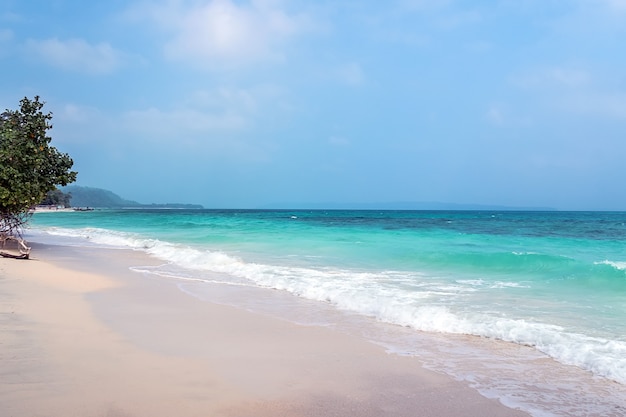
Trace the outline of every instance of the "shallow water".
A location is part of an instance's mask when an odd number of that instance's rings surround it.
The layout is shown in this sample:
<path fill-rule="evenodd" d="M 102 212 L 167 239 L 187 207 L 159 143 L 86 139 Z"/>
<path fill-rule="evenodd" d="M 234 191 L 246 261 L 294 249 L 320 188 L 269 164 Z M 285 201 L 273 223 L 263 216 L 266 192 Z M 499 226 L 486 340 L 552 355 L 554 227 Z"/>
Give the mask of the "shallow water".
<path fill-rule="evenodd" d="M 160 267 L 135 267 L 138 271 L 178 280 L 180 289 L 207 301 L 231 304 L 305 324 L 333 326 L 343 331 L 361 335 L 397 354 L 418 356 L 428 367 L 467 381 L 485 395 L 542 416 L 626 416 L 626 213 L 341 211 L 254 211 L 104 210 L 91 212 L 35 214 L 27 237 L 33 240 L 79 245 L 112 246 L 144 251 L 164 261 Z"/>

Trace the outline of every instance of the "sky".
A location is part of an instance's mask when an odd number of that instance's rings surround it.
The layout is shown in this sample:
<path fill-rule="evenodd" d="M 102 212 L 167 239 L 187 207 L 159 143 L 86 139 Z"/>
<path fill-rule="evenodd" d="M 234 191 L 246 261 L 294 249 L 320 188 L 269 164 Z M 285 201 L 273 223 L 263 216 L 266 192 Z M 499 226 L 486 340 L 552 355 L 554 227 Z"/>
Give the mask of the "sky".
<path fill-rule="evenodd" d="M 197 203 L 209 208 L 249 208 L 314 204 L 389 204 L 412 201 L 526 207 L 550 207 L 563 210 L 626 210 L 626 0 L 359 0 L 115 0 L 88 2 L 81 0 L 1 0 L 0 5 L 0 109 L 18 109 L 20 98 L 40 96 L 53 116 L 52 145 L 73 157 L 79 185 L 109 189 L 125 198 L 145 203 Z"/>

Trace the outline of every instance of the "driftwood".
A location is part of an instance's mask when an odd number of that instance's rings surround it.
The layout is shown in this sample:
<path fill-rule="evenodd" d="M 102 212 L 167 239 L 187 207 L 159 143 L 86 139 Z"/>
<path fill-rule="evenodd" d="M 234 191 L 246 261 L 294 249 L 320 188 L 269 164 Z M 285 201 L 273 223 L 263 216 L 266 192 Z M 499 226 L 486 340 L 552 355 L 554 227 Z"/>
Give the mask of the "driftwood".
<path fill-rule="evenodd" d="M 0 251 L 0 256 L 5 258 L 22 259 L 29 259 L 29 254 L 18 254 L 20 255 L 12 254 Z"/>
<path fill-rule="evenodd" d="M 25 211 L 15 214 L 0 213 L 0 256 L 19 259 L 28 259 L 31 248 L 26 243 L 22 236 L 22 229 L 32 215 L 31 211 Z"/>
<path fill-rule="evenodd" d="M 25 240 L 20 237 L 13 236 L 0 233 L 0 240 L 2 243 L 2 249 L 5 249 L 7 245 L 7 242 L 16 242 L 16 251 L 20 253 L 13 253 L 2 251 L 0 251 L 0 257 L 19 259 L 29 259 L 29 256 L 31 248 L 27 246 Z"/>

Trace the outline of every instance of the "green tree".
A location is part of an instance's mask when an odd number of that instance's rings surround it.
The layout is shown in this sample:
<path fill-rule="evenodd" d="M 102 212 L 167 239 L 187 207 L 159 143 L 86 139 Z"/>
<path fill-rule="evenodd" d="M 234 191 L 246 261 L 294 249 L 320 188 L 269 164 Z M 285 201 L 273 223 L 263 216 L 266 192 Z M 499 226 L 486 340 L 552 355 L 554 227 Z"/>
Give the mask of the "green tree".
<path fill-rule="evenodd" d="M 40 203 L 41 205 L 54 206 L 62 206 L 66 208 L 70 207 L 71 193 L 65 193 L 58 189 L 53 190 L 48 192 L 45 197 Z"/>
<path fill-rule="evenodd" d="M 23 225 L 28 221 L 30 208 L 42 201 L 48 192 L 54 190 L 58 184 L 63 186 L 75 181 L 77 173 L 71 170 L 74 161 L 67 154 L 61 153 L 54 147 L 50 145 L 51 137 L 47 136 L 51 126 L 52 113 L 42 113 L 44 102 L 39 101 L 39 96 L 35 96 L 33 101 L 27 98 L 20 100 L 20 110 L 7 110 L 0 115 L 0 237 L 20 236 Z"/>

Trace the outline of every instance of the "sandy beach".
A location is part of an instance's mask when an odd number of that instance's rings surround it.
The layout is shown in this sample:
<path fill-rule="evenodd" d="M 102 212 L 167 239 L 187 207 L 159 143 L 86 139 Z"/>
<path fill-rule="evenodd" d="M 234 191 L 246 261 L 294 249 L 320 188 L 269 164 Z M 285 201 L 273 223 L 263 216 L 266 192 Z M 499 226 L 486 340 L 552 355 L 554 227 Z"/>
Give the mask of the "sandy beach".
<path fill-rule="evenodd" d="M 304 326 L 227 306 L 203 302 L 180 291 L 172 281 L 147 277 L 128 269 L 132 265 L 148 265 L 157 261 L 133 251 L 68 248 L 34 245 L 30 260 L 0 259 L 0 409 L 3 417 L 69 416 L 98 417 L 222 416 L 226 417 L 263 416 L 363 416 L 516 417 L 527 414 L 509 408 L 444 375 L 425 370 L 418 359 L 396 356 L 369 342 L 324 327 Z"/>

